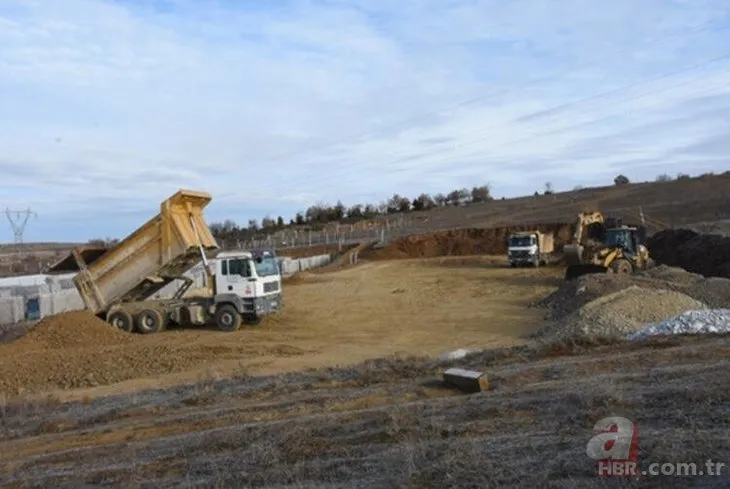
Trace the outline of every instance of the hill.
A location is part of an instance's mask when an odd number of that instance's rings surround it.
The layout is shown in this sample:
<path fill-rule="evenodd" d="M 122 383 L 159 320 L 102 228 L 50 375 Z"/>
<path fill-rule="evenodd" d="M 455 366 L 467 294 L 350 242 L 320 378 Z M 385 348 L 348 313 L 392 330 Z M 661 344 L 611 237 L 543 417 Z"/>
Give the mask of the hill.
<path fill-rule="evenodd" d="M 475 228 L 492 228 L 536 224 L 574 223 L 577 213 L 586 210 L 599 210 L 610 215 L 622 216 L 625 220 L 639 222 L 643 216 L 650 233 L 671 227 L 695 227 L 704 232 L 714 231 L 730 218 L 730 171 L 720 175 L 704 175 L 699 177 L 657 182 L 635 183 L 583 189 L 546 195 L 537 195 L 454 206 L 446 206 L 424 211 L 396 213 L 351 223 L 328 223 L 320 230 L 309 230 L 305 227 L 291 227 L 271 231 L 264 238 L 250 239 L 244 231 L 223 236 L 219 240 L 225 248 L 273 246 L 285 253 L 294 250 L 298 256 L 305 252 L 302 248 L 326 245 L 332 246 L 341 241 L 346 244 L 367 240 L 388 242 L 396 238 L 452 229 Z"/>
<path fill-rule="evenodd" d="M 630 183 L 562 192 L 455 205 L 444 205 L 428 210 L 404 212 L 393 212 L 370 219 L 357 220 L 345 218 L 337 222 L 273 227 L 255 232 L 235 227 L 224 230 L 221 224 L 211 223 L 223 248 L 275 248 L 282 254 L 301 256 L 324 251 L 336 251 L 338 243 L 349 244 L 364 241 L 390 241 L 395 238 L 452 229 L 471 228 L 492 228 L 539 223 L 572 223 L 579 211 L 597 209 L 607 214 L 623 216 L 625 220 L 640 221 L 642 212 L 650 233 L 669 227 L 694 227 L 706 232 L 728 224 L 721 222 L 730 220 L 730 171 L 719 175 L 708 174 L 693 178 L 685 177 L 667 181 Z M 13 245 L 0 245 L 0 276 L 38 273 L 44 263 L 52 262 L 67 252 L 74 244 L 52 243 L 33 243 L 25 246 L 27 255 L 20 264 L 13 253 Z"/>

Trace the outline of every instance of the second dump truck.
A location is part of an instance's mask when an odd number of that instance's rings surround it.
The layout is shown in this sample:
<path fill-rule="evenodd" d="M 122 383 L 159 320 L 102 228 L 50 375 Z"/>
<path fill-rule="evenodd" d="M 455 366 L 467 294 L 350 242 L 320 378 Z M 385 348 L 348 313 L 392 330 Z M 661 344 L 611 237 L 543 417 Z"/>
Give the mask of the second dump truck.
<path fill-rule="evenodd" d="M 116 245 L 108 249 L 78 248 L 51 269 L 53 273 L 79 270 L 73 281 L 87 309 L 120 330 L 147 334 L 162 331 L 170 323 L 182 325 L 203 325 L 213 322 L 223 331 L 235 331 L 245 322 L 256 322 L 264 316 L 278 312 L 282 308 L 281 277 L 275 254 L 269 251 L 247 252 L 241 251 L 221 252 L 204 219 L 203 209 L 212 199 L 211 195 L 200 191 L 180 190 L 161 204 L 160 212 Z M 188 294 L 194 281 L 184 273 L 202 261 L 204 266 L 205 286 L 195 294 Z M 173 282 L 181 283 L 170 299 L 149 299 L 164 287 Z"/>
<path fill-rule="evenodd" d="M 545 233 L 535 230 L 529 231 L 522 231 L 514 233 L 508 238 L 508 259 L 512 267 L 531 265 L 536 267 L 547 264 L 551 261 L 554 250 L 554 235 L 551 233 Z"/>

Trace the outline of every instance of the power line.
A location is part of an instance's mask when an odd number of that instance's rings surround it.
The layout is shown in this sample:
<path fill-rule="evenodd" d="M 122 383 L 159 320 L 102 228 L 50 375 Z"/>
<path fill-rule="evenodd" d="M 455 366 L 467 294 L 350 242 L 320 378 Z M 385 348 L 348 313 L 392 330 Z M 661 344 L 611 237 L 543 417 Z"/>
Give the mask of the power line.
<path fill-rule="evenodd" d="M 31 217 L 37 217 L 37 214 L 29 208 L 25 210 L 12 210 L 8 207 L 5 212 L 14 234 L 14 238 L 17 254 L 21 255 L 22 253 L 24 234 L 26 227 Z"/>

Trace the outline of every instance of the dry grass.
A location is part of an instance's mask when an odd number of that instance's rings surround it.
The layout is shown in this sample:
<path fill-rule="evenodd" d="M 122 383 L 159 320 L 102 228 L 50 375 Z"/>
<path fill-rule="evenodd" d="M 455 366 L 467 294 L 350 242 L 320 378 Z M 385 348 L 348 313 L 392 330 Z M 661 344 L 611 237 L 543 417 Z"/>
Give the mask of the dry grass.
<path fill-rule="evenodd" d="M 203 379 L 199 384 L 141 392 L 134 396 L 112 396 L 87 402 L 4 405 L 1 461 L 6 487 L 80 487 L 90 485 L 113 487 L 335 487 L 458 488 L 625 487 L 711 487 L 722 480 L 708 477 L 685 478 L 655 477 L 640 481 L 596 479 L 594 463 L 584 456 L 594 422 L 607 415 L 624 415 L 639 423 L 641 467 L 653 462 L 696 462 L 729 460 L 730 448 L 727 438 L 729 412 L 726 394 L 730 385 L 727 369 L 730 337 L 694 338 L 686 337 L 632 343 L 537 345 L 497 349 L 443 364 L 416 357 L 387 358 L 346 368 L 324 369 L 259 378 L 244 374 L 238 379 Z M 451 365 L 488 371 L 493 388 L 488 392 L 468 396 L 447 389 L 438 382 L 441 371 Z M 202 396 L 206 402 L 189 402 Z"/>

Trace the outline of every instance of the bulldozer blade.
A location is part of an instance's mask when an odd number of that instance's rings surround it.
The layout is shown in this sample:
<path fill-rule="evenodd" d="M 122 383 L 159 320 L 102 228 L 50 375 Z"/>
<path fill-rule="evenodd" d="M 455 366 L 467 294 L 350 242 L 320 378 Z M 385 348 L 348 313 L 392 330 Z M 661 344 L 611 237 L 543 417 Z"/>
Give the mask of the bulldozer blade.
<path fill-rule="evenodd" d="M 588 264 L 584 264 L 582 265 L 572 265 L 567 267 L 565 273 L 565 280 L 572 280 L 586 274 L 607 273 L 609 269 L 600 265 Z"/>

